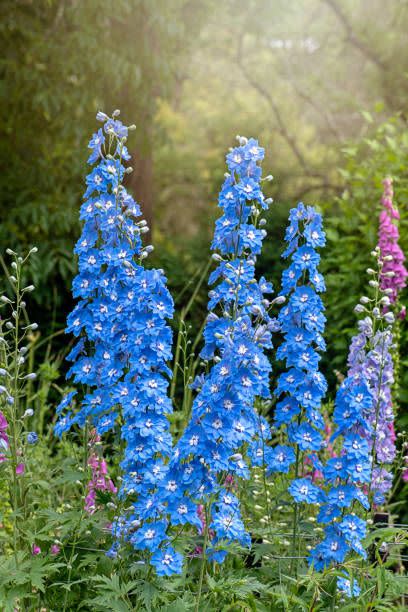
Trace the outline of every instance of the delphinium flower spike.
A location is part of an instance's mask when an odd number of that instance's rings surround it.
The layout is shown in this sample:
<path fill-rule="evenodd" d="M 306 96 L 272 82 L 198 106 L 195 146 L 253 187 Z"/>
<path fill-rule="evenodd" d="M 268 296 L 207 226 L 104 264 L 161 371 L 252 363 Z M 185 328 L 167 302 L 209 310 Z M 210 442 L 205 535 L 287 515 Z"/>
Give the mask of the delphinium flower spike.
<path fill-rule="evenodd" d="M 377 262 L 377 271 L 369 268 L 370 286 L 374 292 L 374 298 L 363 296 L 354 310 L 365 315 L 358 323 L 359 332 L 352 340 L 349 351 L 347 376 L 340 386 L 336 397 L 333 421 L 336 427 L 333 438 L 337 442 L 339 449 L 337 456 L 329 459 L 323 469 L 324 481 L 328 487 L 322 495 L 324 501 L 317 520 L 325 525 L 325 539 L 311 552 L 310 561 L 317 570 L 343 562 L 349 552 L 355 551 L 365 559 L 366 555 L 362 542 L 366 535 L 366 515 L 372 504 L 381 504 L 392 483 L 392 476 L 383 465 L 393 461 L 395 450 L 390 427 L 393 417 L 390 401 L 393 378 L 391 353 L 393 314 L 382 310 L 390 304 L 387 288 L 381 293 L 379 280 L 382 266 L 379 248 L 372 252 Z"/>
<path fill-rule="evenodd" d="M 283 272 L 281 293 L 288 301 L 279 313 L 279 320 L 284 339 L 277 352 L 277 358 L 285 361 L 287 371 L 280 375 L 275 393 L 279 400 L 276 406 L 273 424 L 280 429 L 282 439 L 288 443 L 278 446 L 279 455 L 270 467 L 271 471 L 288 472 L 291 464 L 295 464 L 294 477 L 289 487 L 289 492 L 297 503 L 316 503 L 318 499 L 318 490 L 309 477 L 302 474 L 302 465 L 308 460 L 316 464 L 316 453 L 322 448 L 324 423 L 320 410 L 322 399 L 328 387 L 324 377 L 319 370 L 320 352 L 325 350 L 325 343 L 322 335 L 325 323 L 324 307 L 319 294 L 325 290 L 324 280 L 318 269 L 320 257 L 316 249 L 325 245 L 325 238 L 321 216 L 313 207 L 300 204 L 291 210 L 289 218 L 290 223 L 286 232 L 287 247 L 282 256 L 291 258 L 290 266 Z"/>
<path fill-rule="evenodd" d="M 146 222 L 142 220 L 139 206 L 127 192 L 123 185 L 124 176 L 131 170 L 123 165 L 130 158 L 125 144 L 129 129 L 117 119 L 118 111 L 110 118 L 102 112 L 96 116 L 104 125 L 92 138 L 89 144 L 91 152 L 88 162 L 96 165 L 86 178 L 87 187 L 81 211 L 83 230 L 76 247 L 79 271 L 73 282 L 73 295 L 79 301 L 68 318 L 68 329 L 78 340 L 67 359 L 74 363 L 68 374 L 77 386 L 86 391 L 78 397 L 79 408 L 73 409 L 75 390 L 65 397 L 58 408 L 59 418 L 55 429 L 58 436 L 75 425 L 82 427 L 87 423 L 100 435 L 113 429 L 120 414 L 121 436 L 125 443 L 124 457 L 121 466 L 124 474 L 119 495 L 139 504 L 131 513 L 119 518 L 114 525 L 114 534 L 121 540 L 129 541 L 136 547 L 154 552 L 165 539 L 166 524 L 160 521 L 160 507 L 152 501 L 159 482 L 164 477 L 167 459 L 171 451 L 172 443 L 167 416 L 171 411 L 171 403 L 167 396 L 169 370 L 167 363 L 171 356 L 172 333 L 166 321 L 173 316 L 173 302 L 166 286 L 166 279 L 162 270 L 146 269 L 142 264 L 154 247 L 143 246 L 141 237 L 147 230 Z M 135 529 L 143 520 L 148 525 L 152 536 L 147 547 L 135 536 Z"/>
<path fill-rule="evenodd" d="M 235 541 L 246 546 L 250 540 L 242 521 L 239 501 L 234 492 L 234 483 L 239 478 L 248 478 L 252 454 L 246 455 L 245 448 L 253 441 L 258 431 L 260 420 L 254 408 L 255 397 L 269 398 L 269 376 L 271 368 L 264 351 L 271 346 L 271 333 L 278 324 L 267 314 L 272 303 L 264 296 L 273 292 L 272 285 L 262 278 L 257 282 L 255 275 L 255 263 L 266 234 L 261 214 L 267 209 L 270 201 L 265 199 L 261 189 L 261 169 L 258 163 L 263 159 L 264 151 L 255 140 L 240 138 L 240 144 L 227 155 L 228 172 L 218 200 L 223 215 L 217 220 L 212 248 L 216 251 L 214 258 L 218 265 L 210 278 L 210 283 L 216 286 L 209 293 L 209 313 L 204 331 L 205 345 L 200 356 L 208 364 L 207 373 L 197 378 L 194 387 L 198 392 L 193 404 L 191 419 L 176 446 L 175 453 L 162 495 L 167 499 L 171 522 L 175 525 L 191 524 L 201 531 L 203 524 L 197 512 L 197 503 L 204 506 L 206 515 L 204 523 L 211 533 L 210 554 L 218 561 L 222 561 L 226 553 L 216 548 Z"/>

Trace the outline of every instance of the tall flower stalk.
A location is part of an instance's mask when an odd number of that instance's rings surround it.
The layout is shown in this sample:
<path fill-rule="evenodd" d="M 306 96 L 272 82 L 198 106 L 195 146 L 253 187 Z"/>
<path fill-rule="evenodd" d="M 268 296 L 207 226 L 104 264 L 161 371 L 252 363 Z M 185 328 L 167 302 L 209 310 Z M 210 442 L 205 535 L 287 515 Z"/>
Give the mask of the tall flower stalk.
<path fill-rule="evenodd" d="M 132 169 L 123 165 L 130 157 L 125 145 L 129 129 L 117 119 L 119 111 L 115 111 L 111 118 L 100 112 L 97 117 L 104 125 L 92 138 L 89 144 L 91 152 L 88 162 L 92 165 L 96 164 L 86 178 L 87 187 L 81 211 L 83 230 L 75 250 L 78 256 L 78 274 L 73 282 L 73 296 L 79 300 L 69 318 L 67 331 L 73 333 L 78 341 L 68 357 L 73 364 L 68 374 L 79 388 L 84 389 L 79 395 L 77 410 L 72 408 L 77 392 L 72 392 L 64 398 L 58 409 L 60 417 L 56 426 L 57 435 L 67 431 L 74 425 L 94 427 L 98 436 L 105 434 L 118 424 L 125 444 L 122 466 L 123 476 L 119 495 L 133 503 L 132 511 L 119 517 L 112 528 L 117 540 L 110 554 L 115 554 L 121 542 L 129 542 L 136 548 L 153 554 L 166 539 L 166 524 L 160 520 L 161 508 L 155 497 L 157 489 L 167 470 L 166 465 L 172 446 L 168 417 L 172 409 L 167 393 L 170 371 L 166 363 L 171 359 L 172 334 L 166 320 L 173 316 L 173 302 L 166 286 L 166 279 L 162 270 L 146 269 L 142 264 L 154 247 L 142 245 L 142 236 L 148 229 L 138 205 L 123 186 L 123 178 Z M 142 536 L 143 529 L 149 534 L 145 540 Z"/>
<path fill-rule="evenodd" d="M 273 292 L 272 286 L 262 278 L 258 282 L 255 277 L 256 256 L 260 254 L 265 233 L 262 215 L 271 201 L 265 199 L 261 189 L 261 169 L 258 163 L 263 159 L 264 151 L 255 140 L 242 138 L 239 145 L 227 155 L 228 172 L 218 200 L 223 215 L 217 220 L 212 246 L 217 267 L 209 279 L 214 288 L 209 293 L 209 313 L 204 331 L 205 345 L 200 356 L 206 362 L 207 372 L 196 379 L 194 387 L 198 392 L 193 402 L 191 419 L 176 446 L 169 474 L 164 483 L 163 497 L 167 499 L 171 522 L 174 526 L 191 524 L 201 531 L 202 525 L 197 510 L 197 501 L 205 508 L 204 540 L 205 554 L 220 562 L 226 557 L 225 546 L 233 541 L 247 546 L 250 541 L 241 517 L 239 500 L 235 493 L 236 479 L 249 478 L 249 470 L 254 454 L 251 450 L 259 430 L 259 417 L 254 407 L 256 397 L 268 398 L 271 367 L 264 350 L 272 347 L 271 334 L 277 323 L 268 315 L 272 303 L 264 296 Z"/>
<path fill-rule="evenodd" d="M 400 291 L 406 287 L 406 280 L 408 272 L 404 264 L 405 256 L 399 244 L 399 231 L 398 224 L 400 217 L 398 209 L 394 201 L 393 183 L 392 178 L 388 177 L 383 180 L 384 191 L 382 198 L 382 208 L 379 219 L 378 246 L 380 250 L 382 265 L 380 280 L 380 287 L 382 291 L 386 291 L 391 303 L 386 309 L 391 311 L 397 316 L 393 328 L 394 349 L 392 353 L 394 368 L 394 381 L 392 398 L 388 398 L 394 414 L 397 408 L 397 404 L 400 362 L 399 357 L 400 321 L 406 317 L 406 307 L 400 303 L 399 298 Z M 393 423 L 390 423 L 387 439 L 391 439 L 393 446 L 395 438 Z M 404 480 L 408 480 L 408 471 L 404 469 L 403 476 Z"/>
<path fill-rule="evenodd" d="M 382 198 L 383 209 L 380 213 L 379 223 L 378 244 L 380 251 L 383 264 L 380 277 L 380 286 L 383 291 L 387 289 L 391 290 L 388 294 L 391 304 L 396 304 L 399 292 L 406 286 L 406 280 L 408 272 L 404 264 L 405 256 L 399 244 L 399 237 L 398 222 L 400 217 L 399 212 L 393 200 L 393 183 L 392 179 L 388 177 L 383 180 L 384 191 Z"/>
<path fill-rule="evenodd" d="M 37 442 L 38 437 L 36 433 L 27 431 L 27 423 L 34 412 L 27 405 L 27 392 L 30 382 L 36 378 L 36 373 L 28 371 L 27 357 L 29 352 L 30 334 L 38 327 L 36 323 L 29 323 L 26 307 L 26 298 L 34 289 L 33 285 L 23 286 L 23 270 L 30 257 L 38 249 L 34 248 L 24 258 L 11 250 L 6 251 L 12 258 L 11 271 L 6 273 L 10 286 L 10 296 L 3 294 L 0 299 L 2 310 L 0 322 L 0 446 L 1 450 L 0 459 L 7 474 L 9 503 L 12 511 L 11 517 L 13 533 L 13 551 L 17 564 L 19 551 L 24 545 L 24 522 L 28 514 L 27 499 L 28 486 L 26 468 L 29 455 L 29 447 Z"/>
<path fill-rule="evenodd" d="M 348 372 L 337 393 L 333 418 L 336 428 L 332 440 L 337 442 L 338 454 L 327 461 L 323 469 L 324 481 L 328 487 L 320 493 L 322 505 L 318 518 L 319 522 L 325 524 L 325 537 L 311 552 L 310 561 L 318 570 L 333 564 L 342 563 L 349 552 L 353 551 L 366 558 L 363 542 L 366 535 L 366 515 L 373 504 L 383 503 L 392 483 L 392 473 L 385 467 L 394 459 L 395 451 L 392 429 L 391 389 L 393 380 L 391 351 L 393 314 L 385 311 L 390 306 L 389 288 L 381 292 L 380 281 L 383 265 L 378 247 L 371 253 L 376 260 L 377 270 L 368 268 L 373 297 L 363 296 L 354 310 L 366 316 L 358 323 L 359 332 L 351 341 L 348 360 Z"/>
<path fill-rule="evenodd" d="M 292 479 L 288 490 L 294 500 L 293 534 L 292 554 L 296 556 L 300 504 L 318 502 L 319 490 L 304 472 L 306 462 L 317 463 L 316 453 L 322 448 L 324 421 L 320 411 L 322 399 L 327 389 L 325 378 L 319 370 L 320 352 L 326 350 L 323 335 L 325 322 L 323 302 L 318 294 L 325 290 L 324 280 L 318 269 L 320 257 L 316 249 L 325 245 L 325 238 L 321 216 L 314 208 L 301 203 L 291 211 L 285 238 L 288 246 L 282 256 L 291 259 L 290 265 L 283 273 L 281 295 L 285 296 L 287 303 L 280 311 L 279 320 L 284 339 L 277 352 L 277 358 L 284 361 L 287 369 L 279 378 L 275 393 L 279 401 L 275 406 L 274 425 L 279 431 L 279 443 L 273 450 L 272 460 L 269 464 L 270 471 L 288 473 L 294 464 Z"/>

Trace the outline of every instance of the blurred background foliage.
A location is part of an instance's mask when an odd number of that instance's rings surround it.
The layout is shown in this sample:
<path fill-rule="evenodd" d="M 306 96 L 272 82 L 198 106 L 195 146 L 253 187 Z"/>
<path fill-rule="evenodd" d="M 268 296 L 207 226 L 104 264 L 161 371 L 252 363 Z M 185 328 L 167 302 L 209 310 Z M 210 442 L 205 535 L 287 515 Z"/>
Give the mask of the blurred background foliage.
<path fill-rule="evenodd" d="M 267 193 L 276 200 L 269 217 L 269 238 L 259 268 L 278 287 L 282 264 L 279 257 L 288 209 L 299 200 L 318 205 L 324 212 L 329 243 L 322 259 L 329 289 L 325 297 L 328 318 L 326 367 L 334 385 L 336 369 L 344 370 L 348 343 L 356 322 L 352 308 L 365 289 L 370 250 L 375 246 L 383 175 L 394 176 L 396 196 L 402 212 L 401 243 L 408 253 L 407 170 L 408 55 L 404 39 L 408 26 L 408 1 L 400 0 L 306 0 L 54 0 L 1 0 L 2 16 L 0 31 L 2 44 L 0 106 L 0 240 L 3 247 L 40 247 L 33 272 L 36 284 L 37 315 L 45 336 L 61 329 L 71 305 L 70 286 L 76 263 L 71 251 L 79 233 L 78 212 L 83 191 L 88 138 L 95 129 L 95 111 L 121 108 L 123 120 L 138 126 L 129 143 L 135 167 L 127 185 L 139 201 L 150 224 L 155 247 L 154 264 L 165 268 L 179 310 L 187 303 L 207 262 L 218 193 L 225 169 L 224 154 L 238 134 L 257 137 L 267 152 L 263 170 L 276 176 Z M 207 288 L 204 281 L 188 317 L 193 336 L 204 318 Z M 408 374 L 403 367 L 402 401 L 408 404 Z M 402 339 L 407 347 L 407 330 L 402 328 Z"/>

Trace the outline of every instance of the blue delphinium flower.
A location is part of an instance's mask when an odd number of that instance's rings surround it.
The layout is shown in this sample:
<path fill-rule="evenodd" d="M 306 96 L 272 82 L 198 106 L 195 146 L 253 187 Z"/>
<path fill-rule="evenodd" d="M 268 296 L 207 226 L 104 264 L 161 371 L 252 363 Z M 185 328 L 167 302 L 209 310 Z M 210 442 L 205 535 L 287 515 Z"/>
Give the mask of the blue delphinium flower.
<path fill-rule="evenodd" d="M 27 435 L 27 442 L 32 445 L 36 444 L 38 440 L 38 436 L 37 433 L 33 432 L 29 432 Z"/>
<path fill-rule="evenodd" d="M 173 448 L 167 415 L 173 410 L 167 394 L 169 371 L 167 363 L 171 356 L 172 333 L 166 321 L 173 316 L 173 302 L 166 286 L 166 278 L 161 270 L 144 268 L 143 262 L 153 247 L 143 247 L 141 236 L 147 231 L 146 223 L 142 220 L 139 206 L 127 192 L 122 183 L 126 171 L 122 161 L 129 158 L 124 145 L 129 129 L 120 122 L 116 110 L 112 118 L 98 112 L 98 119 L 104 123 L 88 144 L 92 151 L 89 162 L 96 165 L 87 177 L 87 188 L 80 214 L 84 229 L 76 247 L 79 271 L 73 282 L 73 295 L 78 301 L 68 320 L 68 331 L 74 334 L 78 341 L 67 358 L 73 363 L 69 375 L 77 385 L 85 387 L 84 394 L 69 393 L 58 408 L 59 419 L 55 431 L 59 436 L 74 425 L 84 426 L 86 422 L 95 427 L 98 435 L 112 430 L 121 415 L 121 436 L 125 443 L 124 457 L 121 464 L 123 477 L 120 494 L 137 500 L 132 515 L 120 518 L 114 525 L 114 534 L 121 539 L 129 541 L 137 548 L 157 552 L 166 540 L 166 522 L 160 517 L 161 505 L 155 501 L 155 494 L 167 471 L 166 462 Z M 167 563 L 157 556 L 160 567 Z M 142 520 L 143 526 L 135 530 Z M 79 407 L 72 408 L 75 401 Z"/>
<path fill-rule="evenodd" d="M 287 369 L 280 375 L 275 393 L 279 400 L 275 406 L 274 425 L 287 435 L 289 444 L 286 451 L 295 467 L 295 478 L 288 490 L 296 502 L 315 503 L 319 501 L 319 489 L 299 476 L 302 462 L 321 449 L 323 443 L 321 431 L 324 425 L 320 410 L 322 400 L 327 388 L 326 382 L 319 370 L 320 352 L 325 350 L 325 343 L 322 335 L 325 323 L 323 302 L 318 294 L 325 290 L 324 280 L 318 269 L 320 257 L 316 249 L 325 245 L 325 238 L 321 216 L 314 208 L 300 203 L 297 207 L 291 210 L 285 238 L 288 246 L 282 256 L 291 258 L 291 263 L 282 276 L 282 294 L 288 301 L 279 313 L 279 320 L 284 339 L 277 352 L 277 358 L 284 361 Z M 288 462 L 280 466 L 275 460 L 269 463 L 269 472 L 288 472 Z"/>
<path fill-rule="evenodd" d="M 356 580 L 352 582 L 348 574 L 344 572 L 344 575 L 337 578 L 337 588 L 340 594 L 346 599 L 360 596 L 361 590 Z"/>
<path fill-rule="evenodd" d="M 171 522 L 176 525 L 184 523 L 196 525 L 196 517 L 187 510 L 181 517 L 177 510 L 180 502 L 189 508 L 188 500 L 205 505 L 207 509 L 207 525 L 212 536 L 209 548 L 211 557 L 221 562 L 227 552 L 216 547 L 234 541 L 246 546 L 251 542 L 241 518 L 239 502 L 233 491 L 236 478 L 248 478 L 250 465 L 260 460 L 257 453 L 260 430 L 267 436 L 267 425 L 257 414 L 254 408 L 255 397 L 268 398 L 271 366 L 264 351 L 272 346 L 271 335 L 278 325 L 268 314 L 271 303 L 265 296 L 273 291 L 272 285 L 263 278 L 255 280 L 255 261 L 265 235 L 261 213 L 268 208 L 269 201 L 265 199 L 261 189 L 261 169 L 257 163 L 263 159 L 264 151 L 255 140 L 241 139 L 240 145 L 227 154 L 228 173 L 219 195 L 219 205 L 224 214 L 217 220 L 212 248 L 218 252 L 213 256 L 218 265 L 209 280 L 213 287 L 209 294 L 209 313 L 204 332 L 205 345 L 200 356 L 208 363 L 207 373 L 196 380 L 195 387 L 198 393 L 193 403 L 191 419 L 176 446 L 169 472 L 163 482 L 163 490 L 169 490 L 170 500 L 168 507 Z M 281 457 L 283 465 L 290 459 L 290 455 Z"/>

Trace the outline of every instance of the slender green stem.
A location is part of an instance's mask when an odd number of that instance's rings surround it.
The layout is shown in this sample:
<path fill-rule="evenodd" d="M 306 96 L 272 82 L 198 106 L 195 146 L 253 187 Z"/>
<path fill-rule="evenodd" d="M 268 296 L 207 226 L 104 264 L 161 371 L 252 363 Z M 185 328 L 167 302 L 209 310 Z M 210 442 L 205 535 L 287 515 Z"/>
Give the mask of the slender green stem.
<path fill-rule="evenodd" d="M 207 562 L 206 553 L 208 541 L 208 514 L 206 506 L 205 509 L 205 517 L 204 538 L 202 556 L 202 560 L 201 564 L 199 582 L 198 586 L 197 599 L 196 603 L 195 612 L 199 612 L 203 586 L 205 570 Z"/>

